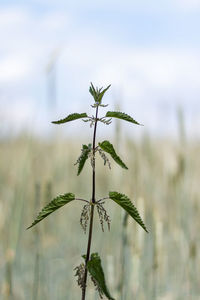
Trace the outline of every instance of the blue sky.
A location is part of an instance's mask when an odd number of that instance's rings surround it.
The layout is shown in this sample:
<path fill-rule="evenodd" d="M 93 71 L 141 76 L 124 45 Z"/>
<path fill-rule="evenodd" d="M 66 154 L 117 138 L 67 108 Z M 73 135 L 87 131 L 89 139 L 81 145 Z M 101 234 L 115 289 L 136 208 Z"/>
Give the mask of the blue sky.
<path fill-rule="evenodd" d="M 176 130 L 176 107 L 181 106 L 185 112 L 188 134 L 197 135 L 199 126 L 200 96 L 200 0 L 136 1 L 69 1 L 8 1 L 0 1 L 0 114 L 3 124 L 3 130 L 18 132 L 22 128 L 32 128 L 37 131 L 51 130 L 50 119 L 63 116 L 74 111 L 85 111 L 91 99 L 88 93 L 88 86 L 91 81 L 100 86 L 112 83 L 111 89 L 106 99 L 112 110 L 116 101 L 120 102 L 121 110 L 128 112 L 144 124 L 152 134 L 174 134 Z M 50 111 L 48 102 L 47 89 L 47 67 L 52 57 L 56 57 L 56 104 Z"/>

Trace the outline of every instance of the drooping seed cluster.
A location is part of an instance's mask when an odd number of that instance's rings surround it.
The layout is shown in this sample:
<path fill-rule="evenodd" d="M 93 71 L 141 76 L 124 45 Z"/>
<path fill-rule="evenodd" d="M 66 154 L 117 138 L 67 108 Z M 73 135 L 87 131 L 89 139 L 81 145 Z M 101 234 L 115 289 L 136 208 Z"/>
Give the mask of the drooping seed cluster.
<path fill-rule="evenodd" d="M 108 118 L 104 117 L 95 119 L 97 118 L 94 115 L 91 117 L 86 118 L 81 120 L 85 122 L 90 122 L 90 127 L 91 129 L 93 125 L 94 126 L 96 121 L 99 121 L 106 125 L 108 125 L 112 123 L 112 118 Z M 108 105 L 101 105 L 99 106 L 105 107 Z M 93 108 L 96 107 L 96 103 L 93 107 L 92 105 Z"/>
<path fill-rule="evenodd" d="M 100 202 L 95 206 L 97 206 L 97 210 L 101 226 L 103 233 L 104 231 L 104 222 L 106 222 L 108 227 L 108 230 L 110 230 L 110 223 L 111 223 L 109 215 L 108 215 L 106 210 L 103 206 L 104 202 Z"/>
<path fill-rule="evenodd" d="M 87 204 L 83 206 L 80 219 L 80 224 L 83 229 L 84 233 L 86 233 L 87 225 L 88 225 L 88 221 L 90 217 L 90 204 Z"/>
<path fill-rule="evenodd" d="M 110 169 L 111 169 L 111 165 L 109 160 L 105 154 L 103 150 L 98 147 L 98 151 L 100 155 L 104 162 L 104 166 L 105 165 L 107 164 L 109 168 Z"/>
<path fill-rule="evenodd" d="M 82 290 L 84 287 L 84 279 L 85 269 L 85 265 L 86 264 L 82 263 L 81 264 L 73 269 L 76 271 L 75 276 L 77 276 L 77 281 L 78 285 Z"/>
<path fill-rule="evenodd" d="M 99 121 L 106 125 L 108 125 L 112 123 L 112 118 L 106 119 L 108 118 L 103 117 L 103 118 L 98 119 Z"/>
<path fill-rule="evenodd" d="M 87 119 L 82 119 L 82 121 L 86 122 L 90 122 L 90 128 L 92 128 L 92 127 L 95 123 L 96 119 L 93 115 L 92 117 L 88 117 Z"/>

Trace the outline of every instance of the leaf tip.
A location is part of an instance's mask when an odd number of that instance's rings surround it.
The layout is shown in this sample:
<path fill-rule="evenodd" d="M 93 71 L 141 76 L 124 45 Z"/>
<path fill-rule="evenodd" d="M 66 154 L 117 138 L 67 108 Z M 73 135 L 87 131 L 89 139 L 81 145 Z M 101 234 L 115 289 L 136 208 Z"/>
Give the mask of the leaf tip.
<path fill-rule="evenodd" d="M 31 225 L 25 229 L 28 230 L 32 227 L 34 226 L 32 225 Z"/>

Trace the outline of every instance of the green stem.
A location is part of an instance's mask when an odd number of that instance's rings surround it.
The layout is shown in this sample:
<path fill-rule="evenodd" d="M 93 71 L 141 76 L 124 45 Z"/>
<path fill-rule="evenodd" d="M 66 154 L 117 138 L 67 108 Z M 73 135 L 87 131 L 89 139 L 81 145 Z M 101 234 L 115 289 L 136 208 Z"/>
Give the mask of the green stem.
<path fill-rule="evenodd" d="M 88 238 L 87 253 L 86 255 L 85 266 L 84 283 L 82 291 L 82 300 L 85 300 L 86 291 L 87 283 L 87 264 L 89 260 L 90 256 L 91 243 L 92 239 L 93 225 L 94 212 L 95 196 L 95 150 L 96 134 L 97 126 L 98 118 L 97 120 L 98 114 L 98 105 L 96 108 L 96 113 L 94 129 L 93 138 L 93 149 L 92 147 L 93 153 L 93 163 L 92 182 L 92 201 L 90 217 L 89 235 Z"/>

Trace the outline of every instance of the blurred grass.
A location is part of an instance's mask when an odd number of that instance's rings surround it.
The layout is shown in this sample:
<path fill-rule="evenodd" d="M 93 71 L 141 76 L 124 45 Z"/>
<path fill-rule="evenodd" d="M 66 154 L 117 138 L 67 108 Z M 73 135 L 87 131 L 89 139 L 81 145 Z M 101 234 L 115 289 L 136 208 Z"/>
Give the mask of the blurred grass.
<path fill-rule="evenodd" d="M 112 162 L 112 170 L 106 169 L 99 157 L 97 164 L 97 198 L 106 196 L 111 189 L 127 194 L 138 208 L 145 221 L 150 233 L 146 234 L 137 224 L 128 218 L 126 229 L 127 246 L 124 250 L 122 246 L 123 230 L 122 226 L 124 215 L 118 207 L 109 201 L 106 205 L 111 218 L 111 232 L 102 233 L 96 217 L 92 248 L 93 252 L 98 251 L 101 255 L 108 284 L 112 295 L 119 299 L 129 300 L 136 299 L 144 300 L 157 299 L 199 299 L 200 291 L 200 271 L 199 267 L 200 257 L 200 239 L 199 235 L 200 221 L 200 191 L 199 186 L 200 154 L 200 144 L 196 142 L 152 139 L 147 135 L 135 142 L 126 139 L 124 145 L 117 151 L 128 166 L 128 171 L 121 169 Z M 81 255 L 86 251 L 87 238 L 82 231 L 79 222 L 82 203 L 72 203 L 59 210 L 29 231 L 24 230 L 30 224 L 41 208 L 55 196 L 67 192 L 73 192 L 78 197 L 90 199 L 91 191 L 91 169 L 88 162 L 80 177 L 76 176 L 77 169 L 73 165 L 80 153 L 80 144 L 72 141 L 57 138 L 47 141 L 23 136 L 16 139 L 0 142 L 0 236 L 1 240 L 0 249 L 0 299 L 21 299 L 60 300 L 65 299 L 76 300 L 80 298 L 80 291 L 73 276 L 75 266 L 79 264 Z M 97 295 L 89 285 L 87 299 L 98 299 Z M 123 275 L 123 291 L 118 289 Z M 125 252 L 125 257 L 122 262 L 122 257 Z"/>

